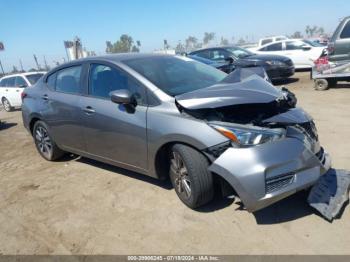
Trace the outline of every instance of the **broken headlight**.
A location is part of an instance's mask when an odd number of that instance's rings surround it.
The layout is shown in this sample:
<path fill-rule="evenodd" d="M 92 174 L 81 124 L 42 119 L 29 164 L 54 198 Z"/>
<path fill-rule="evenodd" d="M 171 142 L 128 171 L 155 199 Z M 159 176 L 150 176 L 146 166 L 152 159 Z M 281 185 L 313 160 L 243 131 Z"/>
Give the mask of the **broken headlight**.
<path fill-rule="evenodd" d="M 210 124 L 211 128 L 212 127 L 223 135 L 231 140 L 235 145 L 244 147 L 245 146 L 253 146 L 269 142 L 275 141 L 285 136 L 285 130 L 280 128 L 276 128 L 272 129 L 253 127 L 249 127 L 237 125 L 224 125 Z"/>

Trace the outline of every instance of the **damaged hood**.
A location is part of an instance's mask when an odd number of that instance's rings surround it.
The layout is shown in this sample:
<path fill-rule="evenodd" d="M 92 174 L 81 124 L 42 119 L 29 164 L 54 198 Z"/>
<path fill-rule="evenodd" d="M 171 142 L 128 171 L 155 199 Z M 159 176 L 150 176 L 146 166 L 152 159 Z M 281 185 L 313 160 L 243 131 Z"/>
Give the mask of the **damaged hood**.
<path fill-rule="evenodd" d="M 178 104 L 187 109 L 193 110 L 194 109 L 206 109 L 224 107 L 233 105 L 254 104 L 263 104 L 286 99 L 286 94 L 258 76 L 253 75 L 239 82 L 235 83 L 227 83 L 221 82 L 215 85 L 179 95 L 175 97 Z"/>

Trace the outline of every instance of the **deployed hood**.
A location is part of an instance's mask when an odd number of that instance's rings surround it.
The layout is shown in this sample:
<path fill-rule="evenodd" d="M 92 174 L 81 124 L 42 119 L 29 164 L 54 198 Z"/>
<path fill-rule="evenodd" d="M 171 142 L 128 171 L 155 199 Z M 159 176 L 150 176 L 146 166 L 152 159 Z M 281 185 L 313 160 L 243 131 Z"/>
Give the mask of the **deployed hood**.
<path fill-rule="evenodd" d="M 285 93 L 270 84 L 257 75 L 253 75 L 239 82 L 235 83 L 230 83 L 222 82 L 209 87 L 182 94 L 175 97 L 178 104 L 187 109 L 194 109 L 215 108 L 236 105 L 269 103 L 275 101 L 286 100 Z"/>

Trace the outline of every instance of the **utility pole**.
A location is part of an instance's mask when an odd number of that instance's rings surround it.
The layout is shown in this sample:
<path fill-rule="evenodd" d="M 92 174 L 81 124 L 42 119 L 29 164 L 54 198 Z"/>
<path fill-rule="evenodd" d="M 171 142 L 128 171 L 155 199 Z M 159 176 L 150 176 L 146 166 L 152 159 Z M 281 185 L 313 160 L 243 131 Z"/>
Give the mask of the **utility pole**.
<path fill-rule="evenodd" d="M 21 59 L 19 59 L 20 67 L 21 67 L 21 71 L 24 72 L 23 65 Z"/>
<path fill-rule="evenodd" d="M 5 47 L 4 49 L 4 45 L 3 42 L 0 42 L 0 51 L 4 51 Z M 5 74 L 1 61 L 0 59 L 0 65 L 3 75 Z"/>
<path fill-rule="evenodd" d="M 49 67 L 47 63 L 45 55 L 44 56 L 44 62 L 46 71 L 50 70 L 49 69 Z"/>
<path fill-rule="evenodd" d="M 3 75 L 5 75 L 5 73 L 0 59 L 0 65 L 2 72 Z"/>
<path fill-rule="evenodd" d="M 34 59 L 37 67 L 40 72 L 40 67 L 36 56 L 34 53 L 33 57 L 34 55 Z"/>

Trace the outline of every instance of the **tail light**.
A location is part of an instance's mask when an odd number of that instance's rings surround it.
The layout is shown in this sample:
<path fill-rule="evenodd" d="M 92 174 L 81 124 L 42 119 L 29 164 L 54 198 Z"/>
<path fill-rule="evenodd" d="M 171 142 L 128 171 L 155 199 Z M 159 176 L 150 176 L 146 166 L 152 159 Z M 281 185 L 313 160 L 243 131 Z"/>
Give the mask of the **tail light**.
<path fill-rule="evenodd" d="M 23 102 L 24 99 L 27 95 L 24 91 L 21 93 L 21 98 Z"/>

